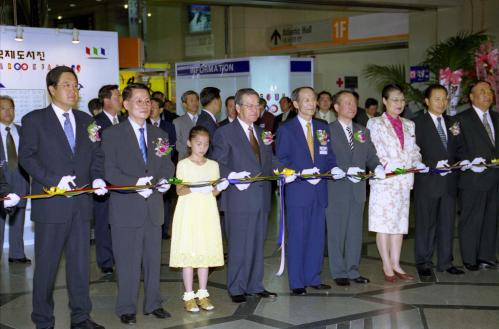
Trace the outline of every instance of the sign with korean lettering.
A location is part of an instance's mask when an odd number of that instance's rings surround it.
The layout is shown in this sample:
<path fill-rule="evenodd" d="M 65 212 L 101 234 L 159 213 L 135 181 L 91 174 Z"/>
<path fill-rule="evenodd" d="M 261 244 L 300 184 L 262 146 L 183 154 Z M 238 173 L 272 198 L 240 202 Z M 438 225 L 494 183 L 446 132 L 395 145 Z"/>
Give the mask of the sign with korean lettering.
<path fill-rule="evenodd" d="M 80 110 L 88 111 L 87 103 L 91 99 L 97 97 L 99 88 L 105 84 L 119 84 L 118 49 L 118 37 L 116 32 L 84 31 L 79 31 L 79 43 L 72 43 L 73 31 L 69 30 L 23 27 L 23 41 L 15 41 L 16 27 L 12 26 L 0 26 L 0 94 L 10 96 L 14 99 L 16 110 L 16 122 L 20 122 L 23 115 L 35 109 L 47 106 L 50 102 L 46 89 L 45 75 L 53 68 L 62 65 L 72 67 L 78 77 L 80 88 L 80 100 L 78 106 Z"/>
<path fill-rule="evenodd" d="M 430 71 L 428 66 L 411 66 L 410 69 L 410 82 L 413 83 L 427 82 L 430 78 Z"/>

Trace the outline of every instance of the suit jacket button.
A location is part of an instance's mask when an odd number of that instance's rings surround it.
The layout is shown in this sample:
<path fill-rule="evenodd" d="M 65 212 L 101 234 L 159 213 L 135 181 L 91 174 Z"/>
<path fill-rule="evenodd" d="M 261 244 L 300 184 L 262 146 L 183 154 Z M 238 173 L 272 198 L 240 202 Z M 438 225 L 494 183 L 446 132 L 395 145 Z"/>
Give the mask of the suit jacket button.
<path fill-rule="evenodd" d="M 148 169 L 147 170 L 146 168 L 145 173 L 148 173 Z"/>

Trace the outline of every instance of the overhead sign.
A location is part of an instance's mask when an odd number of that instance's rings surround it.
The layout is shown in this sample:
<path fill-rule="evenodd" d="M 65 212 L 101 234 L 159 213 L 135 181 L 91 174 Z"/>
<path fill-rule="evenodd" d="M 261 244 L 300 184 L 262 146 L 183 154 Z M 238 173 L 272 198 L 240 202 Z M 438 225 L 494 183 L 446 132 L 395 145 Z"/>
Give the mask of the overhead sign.
<path fill-rule="evenodd" d="M 201 62 L 179 63 L 176 66 L 176 76 L 187 76 L 210 75 L 220 75 L 235 74 L 248 73 L 250 69 L 250 64 L 249 60 L 229 60 L 225 61 L 217 61 Z"/>
<path fill-rule="evenodd" d="M 365 44 L 392 41 L 408 41 L 408 14 L 386 13 L 344 17 L 336 17 L 332 19 L 323 20 L 312 22 L 275 26 L 267 29 L 267 44 L 272 51 L 280 51 L 294 49 L 307 49 L 345 45 Z"/>

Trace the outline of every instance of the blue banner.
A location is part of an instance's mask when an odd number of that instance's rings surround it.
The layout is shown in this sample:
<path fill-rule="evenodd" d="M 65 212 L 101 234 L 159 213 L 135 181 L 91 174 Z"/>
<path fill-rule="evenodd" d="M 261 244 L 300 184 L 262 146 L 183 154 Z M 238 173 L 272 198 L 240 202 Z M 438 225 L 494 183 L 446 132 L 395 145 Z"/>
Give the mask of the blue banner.
<path fill-rule="evenodd" d="M 428 66 L 411 66 L 410 69 L 410 82 L 412 83 L 425 82 L 429 81 L 430 75 L 430 71 Z"/>
<path fill-rule="evenodd" d="M 291 60 L 290 65 L 290 72 L 312 72 L 312 65 L 311 61 L 295 61 Z"/>
<path fill-rule="evenodd" d="M 250 69 L 250 64 L 249 60 L 241 60 L 239 61 L 213 62 L 201 63 L 187 64 L 183 65 L 181 64 L 177 65 L 176 70 L 176 75 L 179 76 L 206 75 L 219 75 L 239 73 L 249 73 Z"/>

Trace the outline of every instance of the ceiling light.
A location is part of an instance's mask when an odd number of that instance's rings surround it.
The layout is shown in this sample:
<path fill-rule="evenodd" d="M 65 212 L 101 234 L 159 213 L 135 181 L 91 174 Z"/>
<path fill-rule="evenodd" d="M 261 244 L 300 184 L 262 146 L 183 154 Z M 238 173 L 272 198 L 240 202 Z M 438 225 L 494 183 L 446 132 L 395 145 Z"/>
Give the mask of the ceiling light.
<path fill-rule="evenodd" d="M 80 43 L 79 36 L 79 31 L 75 28 L 74 27 L 72 34 L 72 42 L 73 44 L 77 44 Z"/>
<path fill-rule="evenodd" d="M 150 17 L 153 15 L 149 12 L 148 14 L 147 12 L 147 16 Z"/>
<path fill-rule="evenodd" d="M 72 3 L 71 3 L 70 2 L 69 7 L 73 7 L 71 8 L 76 7 L 76 4 Z"/>
<path fill-rule="evenodd" d="M 23 27 L 18 25 L 16 28 L 16 35 L 15 40 L 20 42 L 24 40 L 23 35 Z"/>
<path fill-rule="evenodd" d="M 124 9 L 128 9 L 128 4 L 124 4 Z"/>
<path fill-rule="evenodd" d="M 58 17 L 57 15 L 57 19 L 60 20 L 63 18 L 63 17 L 59 15 Z"/>

